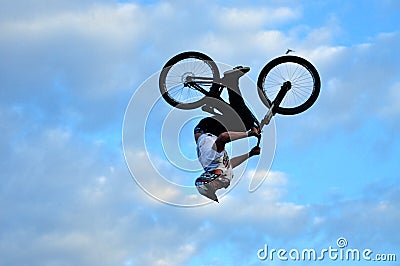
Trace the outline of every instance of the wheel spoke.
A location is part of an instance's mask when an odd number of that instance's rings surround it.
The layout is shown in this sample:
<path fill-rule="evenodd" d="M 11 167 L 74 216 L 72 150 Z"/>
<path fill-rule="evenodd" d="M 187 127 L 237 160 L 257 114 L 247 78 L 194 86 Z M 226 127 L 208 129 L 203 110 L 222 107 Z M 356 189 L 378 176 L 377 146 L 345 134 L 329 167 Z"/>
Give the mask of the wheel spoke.
<path fill-rule="evenodd" d="M 262 89 L 266 97 L 271 101 L 273 101 L 280 90 L 284 82 L 290 81 L 292 86 L 282 101 L 279 107 L 288 109 L 295 108 L 304 104 L 307 102 L 314 92 L 314 77 L 310 70 L 300 63 L 288 61 L 283 61 L 272 67 L 267 73 L 262 82 Z"/>
<path fill-rule="evenodd" d="M 183 85 L 186 81 L 188 77 L 204 77 L 214 79 L 214 71 L 213 67 L 210 62 L 200 58 L 194 57 L 188 57 L 181 60 L 175 63 L 168 68 L 166 73 L 164 77 L 165 82 L 164 83 L 165 88 L 164 89 L 166 92 L 168 97 L 178 104 L 187 104 L 195 102 L 199 100 L 204 97 L 203 93 L 192 87 Z M 198 83 L 197 85 L 204 89 L 205 91 L 209 91 L 211 84 L 204 84 Z"/>

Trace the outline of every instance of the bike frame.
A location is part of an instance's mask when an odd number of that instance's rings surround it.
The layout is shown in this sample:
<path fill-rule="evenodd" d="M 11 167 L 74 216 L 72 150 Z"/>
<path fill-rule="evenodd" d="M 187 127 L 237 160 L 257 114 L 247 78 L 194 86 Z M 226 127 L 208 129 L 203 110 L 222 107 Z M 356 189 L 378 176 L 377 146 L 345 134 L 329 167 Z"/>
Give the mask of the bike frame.
<path fill-rule="evenodd" d="M 225 102 L 220 96 L 223 89 L 228 87 L 224 83 L 225 76 L 217 82 L 214 81 L 213 78 L 203 77 L 193 77 L 187 76 L 184 85 L 195 89 L 207 96 L 210 97 L 216 98 Z M 287 93 L 291 88 L 291 82 L 286 80 L 283 84 L 275 99 L 273 101 L 268 111 L 260 123 L 260 129 L 269 124 L 272 118 L 276 113 L 274 108 L 279 106 Z M 214 114 L 216 113 L 212 111 L 215 107 L 211 106 L 207 106 L 201 110 Z M 205 90 L 200 86 L 201 84 L 208 85 L 212 85 L 209 92 Z M 231 88 L 240 92 L 239 86 L 237 84 L 236 88 Z"/>
<path fill-rule="evenodd" d="M 216 82 L 215 82 L 213 78 L 205 77 L 192 77 L 188 76 L 187 78 L 186 76 L 186 81 L 184 82 L 184 86 L 193 88 L 199 91 L 205 95 L 209 97 L 214 97 L 219 99 L 223 89 L 223 88 L 227 87 L 220 81 L 218 83 Z M 206 85 L 212 85 L 209 92 L 205 90 L 200 86 L 201 84 Z"/>

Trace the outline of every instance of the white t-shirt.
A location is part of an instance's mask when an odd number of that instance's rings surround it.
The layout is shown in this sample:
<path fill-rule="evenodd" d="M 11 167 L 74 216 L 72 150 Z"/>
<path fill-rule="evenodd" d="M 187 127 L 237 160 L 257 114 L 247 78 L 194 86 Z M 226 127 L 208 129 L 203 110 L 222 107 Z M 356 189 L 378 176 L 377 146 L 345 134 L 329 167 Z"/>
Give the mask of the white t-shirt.
<path fill-rule="evenodd" d="M 198 158 L 205 171 L 208 172 L 218 169 L 222 170 L 224 176 L 225 174 L 230 180 L 233 175 L 231 166 L 228 154 L 225 149 L 220 153 L 212 148 L 217 138 L 216 136 L 209 133 L 206 133 L 201 135 L 198 139 L 197 144 L 197 152 Z"/>

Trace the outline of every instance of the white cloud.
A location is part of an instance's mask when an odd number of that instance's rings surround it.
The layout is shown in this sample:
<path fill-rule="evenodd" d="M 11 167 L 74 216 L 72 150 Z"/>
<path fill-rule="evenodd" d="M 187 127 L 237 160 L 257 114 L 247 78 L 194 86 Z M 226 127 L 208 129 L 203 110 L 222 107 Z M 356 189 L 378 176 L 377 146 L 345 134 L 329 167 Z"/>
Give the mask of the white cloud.
<path fill-rule="evenodd" d="M 312 138 L 324 139 L 336 134 L 337 130 L 348 132 L 354 132 L 373 119 L 381 119 L 385 122 L 393 120 L 389 113 L 395 114 L 396 110 L 396 91 L 398 81 L 395 73 L 399 66 L 398 61 L 388 52 L 398 43 L 399 35 L 391 33 L 378 35 L 368 43 L 364 43 L 350 47 L 338 46 L 339 47 L 321 46 L 307 53 L 310 60 L 316 66 L 321 78 L 321 91 L 316 103 L 307 111 L 293 118 L 280 119 L 279 124 L 282 129 L 282 138 L 290 140 L 301 145 L 309 142 Z M 298 132 L 294 135 L 287 128 L 297 128 Z M 378 104 L 378 99 L 382 102 Z M 287 132 L 291 136 L 286 136 Z"/>
<path fill-rule="evenodd" d="M 51 265 L 55 264 L 94 265 L 109 265 L 122 264 L 129 261 L 136 265 L 184 265 L 196 258 L 206 263 L 209 257 L 214 257 L 215 246 L 230 246 L 238 251 L 235 260 L 239 263 L 253 259 L 253 253 L 265 243 L 279 238 L 276 243 L 300 243 L 310 231 L 319 238 L 319 243 L 329 243 L 343 233 L 353 245 L 358 244 L 354 231 L 362 235 L 362 230 L 367 230 L 372 238 L 390 235 L 390 228 L 395 228 L 398 192 L 387 193 L 376 201 L 362 199 L 354 201 L 334 202 L 325 206 L 296 204 L 285 200 L 290 188 L 289 178 L 282 172 L 271 172 L 264 184 L 255 193 L 248 193 L 246 179 L 241 181 L 229 194 L 222 198 L 221 203 L 191 209 L 172 207 L 153 200 L 132 181 L 123 162 L 118 159 L 111 165 L 102 159 L 103 152 L 99 152 L 94 144 L 80 141 L 70 132 L 59 129 L 49 129 L 35 138 L 36 146 L 24 145 L 19 147 L 18 157 L 12 154 L 10 163 L 13 167 L 21 161 L 29 162 L 24 166 L 30 169 L 30 179 L 20 180 L 16 178 L 26 170 L 19 168 L 10 179 L 3 180 L 1 205 L 14 207 L 1 210 L 5 215 L 0 220 L 3 230 L 0 240 L 1 250 L 0 261 L 5 264 L 34 264 Z M 15 192 L 28 193 L 25 199 L 11 194 Z M 354 221 L 354 213 L 360 213 L 369 210 Z M 47 147 L 41 153 L 32 152 L 40 147 Z M 372 216 L 388 218 L 370 220 Z M 386 226 L 388 230 L 380 231 L 381 226 Z M 48 194 L 52 189 L 56 194 Z M 339 223 L 347 226 L 337 227 Z M 327 236 L 318 234 L 328 232 Z M 391 242 L 396 243 L 394 237 Z"/>
<path fill-rule="evenodd" d="M 301 25 L 302 14 L 292 7 L 230 9 L 216 4 L 212 10 L 225 10 L 229 20 L 215 21 L 217 13 L 205 13 L 210 7 L 199 1 L 188 7 L 187 2 L 157 3 L 146 6 L 105 2 L 42 1 L 8 2 L 2 5 L 0 20 L 1 47 L 0 78 L 2 89 L 0 114 L 2 173 L 0 231 L 0 264 L 81 265 L 114 265 L 118 264 L 149 265 L 186 265 L 194 259 L 205 263 L 216 256 L 215 247 L 232 247 L 238 265 L 253 259 L 256 249 L 270 239 L 287 243 L 301 242 L 309 238 L 332 239 L 344 234 L 353 240 L 370 244 L 372 239 L 385 239 L 393 248 L 399 241 L 396 234 L 398 215 L 398 184 L 383 188 L 373 198 L 362 192 L 359 199 L 320 204 L 301 204 L 289 200 L 292 179 L 282 172 L 272 171 L 257 192 L 248 193 L 248 180 L 242 180 L 218 203 L 192 209 L 172 207 L 153 200 L 133 182 L 123 161 L 119 138 L 123 111 L 133 90 L 169 58 L 182 50 L 201 50 L 213 57 L 233 64 L 250 62 L 255 73 L 270 57 L 283 53 L 289 45 L 315 63 L 323 79 L 323 88 L 317 104 L 306 115 L 290 119 L 280 119 L 280 139 L 286 139 L 285 131 L 293 136 L 293 130 L 285 130 L 286 122 L 301 135 L 301 142 L 306 137 L 331 132 L 333 128 L 350 126 L 368 119 L 365 112 L 398 116 L 398 62 L 393 55 L 398 43 L 398 33 L 382 34 L 366 43 L 345 47 L 331 44 L 340 30 L 322 25 L 314 29 L 305 24 L 283 30 L 279 28 L 297 20 Z M 169 199 L 185 196 L 181 191 L 166 189 L 155 182 L 154 189 Z M 234 31 L 243 26 L 239 35 L 225 29 L 235 24 Z M 255 173 L 260 180 L 268 173 L 264 170 Z M 166 171 L 165 162 L 160 159 L 156 163 Z M 236 18 L 245 18 L 248 24 L 240 23 Z M 278 29 L 265 29 L 274 26 Z"/>
<path fill-rule="evenodd" d="M 300 17 L 299 13 L 296 9 L 287 7 L 267 8 L 269 7 L 259 8 L 245 8 L 227 7 L 223 7 L 215 10 L 215 16 L 217 20 L 219 25 L 225 30 L 230 31 L 234 31 L 237 35 L 241 31 L 248 31 L 249 29 L 253 29 L 257 30 L 261 28 L 268 27 L 274 25 L 291 21 Z"/>
<path fill-rule="evenodd" d="M 358 199 L 340 201 L 318 207 L 314 206 L 319 216 L 315 227 L 324 230 L 327 234 L 327 236 L 333 239 L 341 235 L 347 236 L 353 247 L 359 246 L 377 249 L 387 249 L 391 246 L 399 241 L 399 237 L 392 234 L 395 224 L 399 217 L 399 207 L 397 203 L 398 197 L 398 187 L 396 187 L 396 182 L 392 184 L 388 182 L 388 184 L 380 184 L 376 192 L 371 192 Z"/>
<path fill-rule="evenodd" d="M 58 119 L 65 123 L 71 123 L 82 128 L 92 128 L 108 122 L 115 123 L 121 111 L 119 106 L 124 102 L 120 95 L 129 91 L 140 70 L 130 72 L 137 63 L 135 59 L 137 53 L 133 52 L 139 39 L 139 32 L 144 28 L 134 22 L 141 19 L 141 12 L 132 5 L 126 5 L 114 8 L 104 6 L 96 6 L 91 9 L 58 11 L 54 13 L 46 13 L 41 16 L 32 16 L 15 20 L 1 21 L 0 26 L 0 32 L 4 41 L 0 44 L 2 61 L 0 67 L 3 74 L 1 82 L 4 93 L 1 101 L 5 103 L 6 97 L 9 101 L 18 102 L 22 105 L 32 104 L 50 120 Z M 103 111 L 102 119 L 97 118 L 102 109 Z M 105 113 L 105 105 L 109 107 Z"/>
<path fill-rule="evenodd" d="M 382 103 L 382 105 L 380 113 L 385 116 L 388 116 L 389 118 L 393 117 L 397 117 L 400 113 L 400 83 L 397 83 L 392 86 L 389 89 L 386 95 L 383 95 L 384 100 Z"/>

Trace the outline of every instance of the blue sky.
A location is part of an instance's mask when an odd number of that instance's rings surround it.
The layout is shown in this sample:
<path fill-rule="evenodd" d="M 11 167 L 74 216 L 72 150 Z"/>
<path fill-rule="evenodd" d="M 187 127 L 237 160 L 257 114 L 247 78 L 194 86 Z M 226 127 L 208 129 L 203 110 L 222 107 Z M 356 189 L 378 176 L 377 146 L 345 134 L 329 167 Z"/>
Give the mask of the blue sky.
<path fill-rule="evenodd" d="M 377 253 L 397 255 L 397 262 L 374 262 L 375 265 L 397 265 L 400 258 L 398 224 L 400 217 L 399 157 L 400 153 L 400 63 L 399 1 L 374 1 L 191 1 L 109 1 L 101 0 L 75 1 L 23 1 L 0 1 L 0 129 L 1 182 L 0 189 L 0 265 L 337 265 L 337 261 L 304 262 L 259 260 L 256 252 L 267 244 L 271 248 L 295 249 L 336 247 L 337 238 L 344 237 L 348 242 L 348 248 L 370 249 Z M 157 73 L 169 58 L 182 51 L 195 50 L 205 53 L 221 64 L 250 66 L 251 70 L 243 84 L 245 96 L 257 115 L 262 116 L 266 110 L 257 97 L 253 83 L 262 67 L 271 59 L 284 53 L 289 47 L 315 64 L 322 78 L 321 93 L 316 104 L 305 113 L 291 117 L 277 116 L 264 135 L 262 156 L 236 171 L 236 186 L 221 198 L 221 203 L 192 208 L 172 206 L 156 200 L 143 191 L 132 177 L 130 170 L 155 193 L 171 201 L 198 202 L 191 190 L 177 190 L 165 186 L 160 176 L 185 185 L 191 184 L 199 170 L 190 133 L 194 117 L 204 115 L 199 111 L 175 112 L 158 97 Z M 262 177 L 268 177 L 254 193 L 248 192 L 251 176 Z M 372 262 L 341 261 L 345 265 L 364 265 Z M 232 153 L 246 149 L 248 144 L 232 148 Z M 171 143 L 181 143 L 180 153 Z"/>

